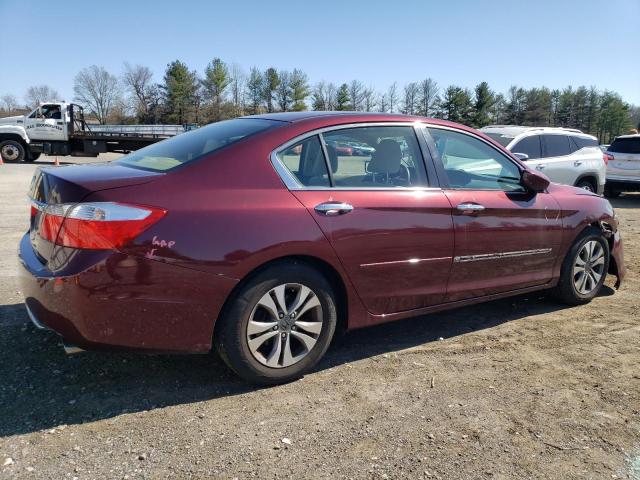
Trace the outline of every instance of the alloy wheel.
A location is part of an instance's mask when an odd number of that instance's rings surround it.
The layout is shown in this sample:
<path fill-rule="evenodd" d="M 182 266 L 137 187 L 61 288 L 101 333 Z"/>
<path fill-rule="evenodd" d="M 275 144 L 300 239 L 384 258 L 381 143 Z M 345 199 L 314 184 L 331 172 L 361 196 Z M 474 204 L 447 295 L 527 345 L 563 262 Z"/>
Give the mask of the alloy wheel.
<path fill-rule="evenodd" d="M 599 242 L 594 240 L 590 240 L 583 245 L 575 259 L 573 269 L 573 280 L 576 291 L 583 295 L 587 295 L 592 292 L 598 285 L 604 273 L 605 261 L 605 250 Z"/>
<path fill-rule="evenodd" d="M 254 358 L 263 365 L 274 368 L 285 368 L 297 363 L 307 356 L 317 342 L 323 327 L 322 307 L 317 295 L 309 288 L 304 285 L 296 283 L 289 283 L 276 286 L 263 295 L 253 309 L 250 315 L 246 331 L 246 338 L 249 349 Z"/>

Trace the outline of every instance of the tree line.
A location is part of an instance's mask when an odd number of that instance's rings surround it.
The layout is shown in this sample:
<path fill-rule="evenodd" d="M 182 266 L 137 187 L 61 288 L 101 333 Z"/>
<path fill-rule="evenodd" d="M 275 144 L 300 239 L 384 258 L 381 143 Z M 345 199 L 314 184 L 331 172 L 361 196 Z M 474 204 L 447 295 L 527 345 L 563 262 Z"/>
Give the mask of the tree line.
<path fill-rule="evenodd" d="M 311 84 L 307 75 L 301 69 L 281 70 L 271 67 L 264 70 L 252 66 L 247 73 L 239 64 L 229 64 L 215 57 L 206 66 L 201 75 L 179 60 L 169 63 L 160 82 L 155 81 L 151 68 L 125 63 L 121 75 L 117 76 L 96 65 L 81 70 L 74 79 L 74 100 L 84 106 L 87 112 L 100 123 L 129 123 L 204 124 L 249 114 L 308 110 L 354 110 L 412 114 L 446 119 L 478 128 L 491 124 L 504 124 L 577 128 L 597 136 L 601 142 L 609 142 L 616 136 L 640 127 L 640 107 L 627 104 L 618 93 L 585 86 L 550 89 L 546 87 L 522 88 L 514 85 L 505 93 L 494 92 L 487 82 L 481 82 L 473 90 L 452 84 L 441 88 L 432 77 L 400 86 L 396 81 L 384 91 L 379 91 L 358 80 L 338 84 L 322 81 Z M 21 105 L 13 94 L 0 97 L 0 109 L 6 113 L 35 106 L 40 102 L 59 98 L 58 92 L 45 85 L 28 87 L 24 97 L 25 103 Z"/>

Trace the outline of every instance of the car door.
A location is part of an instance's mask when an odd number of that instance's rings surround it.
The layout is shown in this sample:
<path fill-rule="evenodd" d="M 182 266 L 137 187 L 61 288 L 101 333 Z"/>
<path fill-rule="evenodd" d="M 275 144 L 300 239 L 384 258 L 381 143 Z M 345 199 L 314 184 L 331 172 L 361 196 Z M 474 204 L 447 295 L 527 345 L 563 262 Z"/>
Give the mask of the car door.
<path fill-rule="evenodd" d="M 52 141 L 64 139 L 64 127 L 63 113 L 59 104 L 44 104 L 33 111 L 27 118 L 25 128 L 31 140 L 41 140 Z"/>
<path fill-rule="evenodd" d="M 449 302 L 495 294 L 545 284 L 551 280 L 553 268 L 559 253 L 562 232 L 559 205 L 548 193 L 533 193 L 520 186 L 521 166 L 482 138 L 467 132 L 434 126 L 427 128 L 425 132 L 435 158 L 445 193 L 452 205 L 455 240 L 454 258 L 446 298 Z"/>
<path fill-rule="evenodd" d="M 336 252 L 356 290 L 368 310 L 374 314 L 388 314 L 437 304 L 443 302 L 453 254 L 453 228 L 450 203 L 440 188 L 433 188 L 427 176 L 421 147 L 415 129 L 411 124 L 360 124 L 350 127 L 338 127 L 309 135 L 283 146 L 272 158 L 285 168 L 285 181 L 292 192 L 307 209 L 320 227 Z M 337 136 L 360 145 L 358 152 L 336 149 Z"/>
<path fill-rule="evenodd" d="M 536 168 L 544 173 L 554 182 L 569 185 L 574 185 L 579 175 L 578 165 L 574 165 L 575 160 L 571 155 L 571 147 L 568 134 L 560 133 L 546 133 L 541 135 L 542 148 L 543 158 L 538 162 L 534 162 Z"/>

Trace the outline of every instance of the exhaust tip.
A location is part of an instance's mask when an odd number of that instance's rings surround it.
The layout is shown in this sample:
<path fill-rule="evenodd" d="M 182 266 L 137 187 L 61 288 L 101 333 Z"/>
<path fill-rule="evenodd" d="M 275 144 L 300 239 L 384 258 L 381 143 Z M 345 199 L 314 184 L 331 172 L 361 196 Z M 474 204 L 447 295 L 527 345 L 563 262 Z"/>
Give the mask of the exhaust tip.
<path fill-rule="evenodd" d="M 85 350 L 82 349 L 74 345 L 67 344 L 63 344 L 65 352 L 67 355 L 71 355 L 84 352 Z"/>

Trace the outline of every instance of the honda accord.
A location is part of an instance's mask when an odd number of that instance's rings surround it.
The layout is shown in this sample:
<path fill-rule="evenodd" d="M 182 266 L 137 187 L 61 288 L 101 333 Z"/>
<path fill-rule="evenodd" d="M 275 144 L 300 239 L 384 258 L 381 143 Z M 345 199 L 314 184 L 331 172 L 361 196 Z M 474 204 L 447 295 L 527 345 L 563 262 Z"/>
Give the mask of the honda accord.
<path fill-rule="evenodd" d="M 608 273 L 617 276 L 617 287 L 625 274 L 622 244 L 614 211 L 606 199 L 581 189 L 553 184 L 482 133 L 452 122 L 400 115 L 327 112 L 302 112 L 251 116 L 216 123 L 149 146 L 110 163 L 40 168 L 31 182 L 31 226 L 20 242 L 22 288 L 29 316 L 36 325 L 61 334 L 67 350 L 104 349 L 135 349 L 151 352 L 208 352 L 215 348 L 233 371 L 250 382 L 269 384 L 291 381 L 310 370 L 322 357 L 337 332 L 548 288 L 557 298 L 571 306 L 588 302 L 598 294 Z M 356 157 L 340 151 L 334 145 L 346 141 L 365 146 Z"/>

